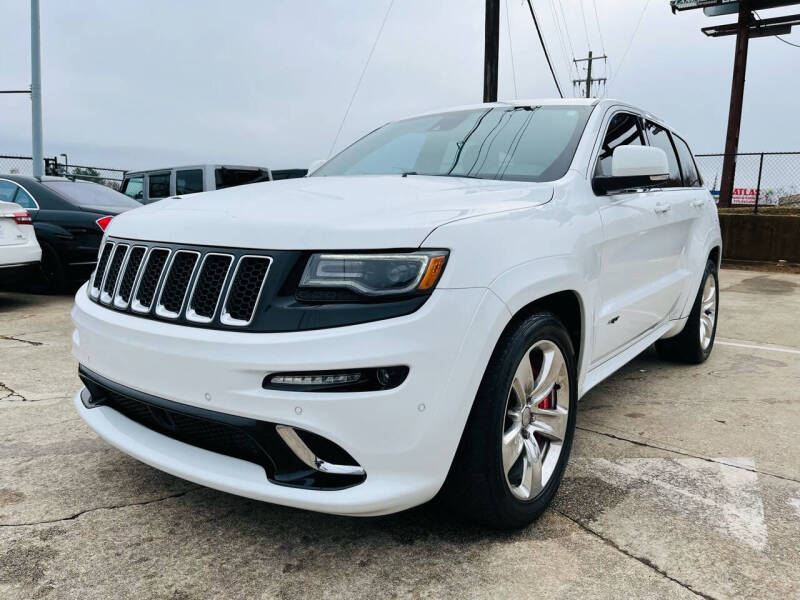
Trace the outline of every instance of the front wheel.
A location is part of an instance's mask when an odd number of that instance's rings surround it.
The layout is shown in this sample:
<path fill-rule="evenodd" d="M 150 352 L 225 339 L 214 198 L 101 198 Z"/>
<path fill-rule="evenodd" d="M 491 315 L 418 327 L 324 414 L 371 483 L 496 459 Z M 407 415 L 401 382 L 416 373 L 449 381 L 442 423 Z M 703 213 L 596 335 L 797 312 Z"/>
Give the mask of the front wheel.
<path fill-rule="evenodd" d="M 551 313 L 537 313 L 528 318 L 502 336 L 487 368 L 443 492 L 444 498 L 453 509 L 470 519 L 498 529 L 518 528 L 528 525 L 542 514 L 556 493 L 566 466 L 574 434 L 577 399 L 577 385 L 574 350 L 568 334 L 562 323 Z"/>
<path fill-rule="evenodd" d="M 659 340 L 656 344 L 656 349 L 661 359 L 692 364 L 701 364 L 710 356 L 713 348 L 716 332 L 719 302 L 717 264 L 710 259 L 706 265 L 702 281 L 689 317 L 683 331 L 675 337 Z"/>

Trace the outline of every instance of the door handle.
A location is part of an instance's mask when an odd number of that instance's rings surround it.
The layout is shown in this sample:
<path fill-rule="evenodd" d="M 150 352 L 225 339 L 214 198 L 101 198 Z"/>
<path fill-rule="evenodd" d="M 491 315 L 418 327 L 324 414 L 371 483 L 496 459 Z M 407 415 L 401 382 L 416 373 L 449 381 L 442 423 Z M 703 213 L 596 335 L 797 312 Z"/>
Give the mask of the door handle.
<path fill-rule="evenodd" d="M 661 202 L 657 202 L 654 207 L 654 211 L 658 214 L 664 214 L 671 210 L 671 205 L 666 203 Z"/>
<path fill-rule="evenodd" d="M 703 199 L 699 199 L 701 200 L 696 200 L 692 202 L 691 201 L 691 206 L 695 208 L 700 208 L 704 206 L 706 201 Z"/>

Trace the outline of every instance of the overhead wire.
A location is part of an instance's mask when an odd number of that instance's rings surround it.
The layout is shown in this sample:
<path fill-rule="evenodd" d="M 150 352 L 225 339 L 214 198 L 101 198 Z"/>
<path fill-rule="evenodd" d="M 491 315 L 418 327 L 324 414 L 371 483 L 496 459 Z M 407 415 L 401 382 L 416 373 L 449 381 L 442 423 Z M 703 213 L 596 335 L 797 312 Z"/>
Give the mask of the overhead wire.
<path fill-rule="evenodd" d="M 552 76 L 560 97 L 564 98 L 558 79 L 551 60 L 549 52 L 545 44 L 537 18 L 531 0 L 527 0 L 528 5 L 540 42 L 543 51 Z"/>
<path fill-rule="evenodd" d="M 632 46 L 643 20 L 645 14 L 650 3 L 650 0 L 646 0 L 630 40 L 622 57 L 618 64 L 612 80 L 608 82 L 607 88 L 616 78 L 620 72 L 627 56 Z"/>
<path fill-rule="evenodd" d="M 557 11 L 555 0 L 550 0 L 551 10 L 558 37 L 559 43 L 562 53 L 563 60 L 570 78 L 572 77 L 572 69 L 574 65 L 574 53 L 570 59 L 565 42 L 565 37 L 562 31 L 559 17 Z"/>
<path fill-rule="evenodd" d="M 505 9 L 507 25 L 507 30 L 510 54 L 512 71 L 512 75 L 514 90 L 514 98 L 516 99 L 519 97 L 517 88 L 517 84 L 515 64 L 513 47 L 510 21 L 508 0 L 505 0 Z"/>
<path fill-rule="evenodd" d="M 394 0 L 390 0 L 382 21 L 365 63 L 347 107 L 329 152 L 329 156 L 332 155 L 350 111 L 361 85 L 366 72 L 371 61 L 372 57 L 380 39 L 385 26 L 394 3 Z"/>
<path fill-rule="evenodd" d="M 775 37 L 778 40 L 788 45 L 798 48 L 800 48 L 800 44 L 797 44 L 789 41 L 783 38 L 779 35 L 775 35 L 771 37 Z M 753 11 L 753 13 L 759 21 L 761 18 L 757 11 Z"/>

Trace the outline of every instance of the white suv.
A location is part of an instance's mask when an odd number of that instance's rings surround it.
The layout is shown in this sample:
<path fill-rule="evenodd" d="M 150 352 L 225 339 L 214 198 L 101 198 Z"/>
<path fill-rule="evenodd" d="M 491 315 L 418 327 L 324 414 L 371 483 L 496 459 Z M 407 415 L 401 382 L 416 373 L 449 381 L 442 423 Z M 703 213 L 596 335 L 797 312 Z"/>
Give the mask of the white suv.
<path fill-rule="evenodd" d="M 577 399 L 653 343 L 665 359 L 701 363 L 712 352 L 716 323 L 721 240 L 714 200 L 702 185 L 688 145 L 656 117 L 616 101 L 544 101 L 476 105 L 392 122 L 362 138 L 303 179 L 253 185 L 157 203 L 117 216 L 108 228 L 95 275 L 76 295 L 74 348 L 85 387 L 74 399 L 79 414 L 108 442 L 148 464 L 204 485 L 265 501 L 338 514 L 377 515 L 399 511 L 440 496 L 468 517 L 496 527 L 518 527 L 533 521 L 553 498 L 563 474 L 573 440 Z"/>

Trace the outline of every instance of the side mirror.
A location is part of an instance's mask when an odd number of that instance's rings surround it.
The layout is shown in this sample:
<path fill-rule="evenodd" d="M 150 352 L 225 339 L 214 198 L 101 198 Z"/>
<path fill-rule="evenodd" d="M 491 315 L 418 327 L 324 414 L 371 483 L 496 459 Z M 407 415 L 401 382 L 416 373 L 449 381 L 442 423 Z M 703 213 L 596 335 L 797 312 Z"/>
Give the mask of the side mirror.
<path fill-rule="evenodd" d="M 669 167 L 666 153 L 658 148 L 646 146 L 626 146 L 618 146 L 614 151 L 612 158 L 612 176 L 596 176 L 592 181 L 595 192 L 602 195 L 628 189 L 653 187 L 669 178 Z"/>
<path fill-rule="evenodd" d="M 308 169 L 306 176 L 310 176 L 310 175 L 328 161 L 325 159 L 320 159 L 313 162 L 312 162 Z"/>

